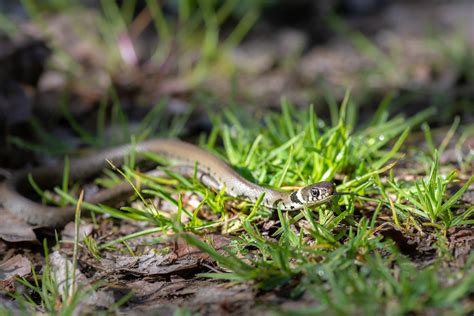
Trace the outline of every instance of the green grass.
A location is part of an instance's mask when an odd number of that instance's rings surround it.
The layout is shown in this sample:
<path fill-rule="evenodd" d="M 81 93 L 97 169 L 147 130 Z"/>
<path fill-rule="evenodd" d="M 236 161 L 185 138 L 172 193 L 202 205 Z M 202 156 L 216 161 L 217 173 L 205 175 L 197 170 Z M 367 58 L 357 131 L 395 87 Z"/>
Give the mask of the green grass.
<path fill-rule="evenodd" d="M 24 291 L 18 290 L 13 296 L 26 315 L 27 311 L 42 312 L 51 315 L 74 315 L 79 310 L 81 301 L 93 292 L 94 288 L 86 288 L 76 282 L 76 273 L 72 273 L 72 278 L 67 271 L 76 271 L 77 266 L 78 238 L 80 214 L 80 204 L 83 196 L 81 196 L 76 208 L 75 235 L 72 265 L 71 267 L 66 260 L 65 270 L 67 275 L 65 281 L 65 285 L 58 282 L 56 273 L 59 273 L 51 265 L 49 261 L 49 248 L 45 239 L 43 243 L 45 258 L 45 263 L 42 267 L 40 276 L 32 265 L 32 276 L 29 278 L 23 277 L 18 279 L 18 283 L 25 287 Z M 55 244 L 59 244 L 58 238 Z"/>
<path fill-rule="evenodd" d="M 50 15 L 58 14 L 68 17 L 79 39 L 107 56 L 107 58 L 102 66 L 112 78 L 119 76 L 121 72 L 132 67 L 141 68 L 140 64 L 150 63 L 158 69 L 172 69 L 171 75 L 167 70 L 162 74 L 182 79 L 191 87 L 200 84 L 211 73 L 219 73 L 231 78 L 234 67 L 229 61 L 229 52 L 239 44 L 255 24 L 265 3 L 260 1 L 210 0 L 190 0 L 158 2 L 154 1 L 145 1 L 145 6 L 141 8 L 136 0 L 125 1 L 121 4 L 106 0 L 98 1 L 98 7 L 94 10 L 78 1 L 62 0 L 40 1 L 22 0 L 22 5 L 33 21 L 45 34 L 49 34 L 48 28 Z M 84 66 L 79 63 L 53 39 L 50 44 L 54 51 L 54 61 L 61 61 L 53 66 L 75 76 L 85 71 Z M 6 16 L 0 15 L 0 21 L 6 20 L 4 28 L 10 30 L 14 24 Z M 144 29 L 150 25 L 156 34 L 153 40 Z M 147 52 L 141 55 L 143 48 L 138 43 L 147 42 Z M 84 15 L 88 18 L 88 23 L 84 23 Z M 223 24 L 226 24 L 225 35 L 223 31 Z"/>
<path fill-rule="evenodd" d="M 397 201 L 403 200 L 407 200 L 409 205 L 397 203 L 399 209 L 414 213 L 420 218 L 429 220 L 433 225 L 440 226 L 446 230 L 454 226 L 470 224 L 474 224 L 474 220 L 469 220 L 474 210 L 473 205 L 465 211 L 457 215 L 453 215 L 453 211 L 456 203 L 474 180 L 474 176 L 471 176 L 467 182 L 446 200 L 448 185 L 453 183 L 456 177 L 456 171 L 454 170 L 447 175 L 440 174 L 439 169 L 439 158 L 437 152 L 435 152 L 430 172 L 426 179 L 421 179 L 405 186 L 398 183 L 393 179 L 390 181 L 390 185 L 398 195 Z"/>
<path fill-rule="evenodd" d="M 213 116 L 214 129 L 208 137 L 201 137 L 199 145 L 226 160 L 245 177 L 260 184 L 273 187 L 298 186 L 323 180 L 336 182 L 338 190 L 356 193 L 336 198 L 331 204 L 296 212 L 273 211 L 259 205 L 243 201 L 238 204 L 239 213 L 229 213 L 225 203 L 231 199 L 223 193 L 209 190 L 194 178 L 187 179 L 169 169 L 166 177 L 151 177 L 135 170 L 135 153 L 131 153 L 127 165 L 115 166 L 99 182 L 108 186 L 122 179 L 130 182 L 138 176 L 146 188 L 135 187 L 141 206 L 116 208 L 82 202 L 83 209 L 106 214 L 116 218 L 150 222 L 148 227 L 130 234 L 100 241 L 89 238 L 83 242 L 85 249 L 98 259 L 105 251 L 126 251 L 134 256 L 134 251 L 128 244 L 129 240 L 155 233 L 172 231 L 211 256 L 225 272 L 200 274 L 201 277 L 218 278 L 240 282 L 251 282 L 263 292 L 290 286 L 291 297 L 298 298 L 304 291 L 314 298 L 316 304 L 289 313 L 308 315 L 320 312 L 338 315 L 358 313 L 399 315 L 431 309 L 458 314 L 473 308 L 467 299 L 474 285 L 471 256 L 464 269 L 448 269 L 442 261 L 450 259 L 446 236 L 448 229 L 454 227 L 471 227 L 473 207 L 459 205 L 459 198 L 474 180 L 473 176 L 463 183 L 458 183 L 456 171 L 441 171 L 437 149 L 445 149 L 451 139 L 438 145 L 428 136 L 431 145 L 407 156 L 403 152 L 404 141 L 436 112 L 429 108 L 410 118 L 389 115 L 390 96 L 384 99 L 372 118 L 359 123 L 357 107 L 352 103 L 348 91 L 339 109 L 332 110 L 331 125 L 319 118 L 313 106 L 300 110 L 283 100 L 281 113 L 267 113 L 262 117 L 255 117 L 231 108 Z M 411 229 L 435 236 L 439 240 L 433 244 L 437 254 L 433 264 L 422 269 L 399 251 L 393 241 L 383 238 L 379 231 L 391 226 L 405 234 Z M 233 242 L 223 251 L 219 251 L 196 237 L 207 232 L 218 232 L 233 235 Z M 411 159 L 429 167 L 425 176 L 409 181 L 397 175 L 420 171 L 398 167 L 397 163 Z M 170 215 L 149 202 L 151 197 L 158 197 L 174 205 L 178 211 Z M 201 197 L 201 203 L 195 209 L 183 204 L 182 195 L 192 191 Z M 278 226 L 268 237 L 264 232 L 262 224 L 269 220 L 273 212 L 277 212 Z M 74 203 L 78 201 L 63 182 L 62 189 L 58 187 L 54 190 L 65 202 Z M 215 214 L 214 220 L 207 220 L 198 215 L 203 206 Z M 161 164 L 163 159 L 151 153 L 145 156 Z M 223 147 L 217 146 L 217 140 L 222 140 Z M 93 143 L 100 143 L 100 135 Z M 429 134 L 425 124 L 425 136 Z M 452 191 L 457 184 L 461 188 Z"/>
<path fill-rule="evenodd" d="M 214 128 L 209 135 L 201 135 L 198 145 L 227 161 L 246 178 L 262 185 L 278 188 L 307 185 L 322 180 L 336 182 L 338 191 L 354 192 L 315 209 L 292 213 L 266 209 L 258 203 L 238 202 L 235 213 L 228 210 L 229 196 L 209 190 L 194 178 L 187 179 L 169 169 L 167 177 L 150 177 L 138 171 L 135 164 L 136 153 L 131 152 L 124 166 L 112 166 L 95 182 L 106 189 L 124 180 L 132 184 L 137 177 L 147 188 L 136 187 L 136 200 L 142 204 L 118 208 L 81 202 L 82 209 L 92 212 L 92 221 L 100 221 L 96 214 L 105 214 L 119 220 L 147 221 L 148 227 L 127 235 L 95 239 L 90 236 L 80 243 L 76 239 L 73 263 L 77 263 L 78 251 L 88 251 L 96 260 L 109 251 L 136 252 L 129 244 L 130 240 L 162 232 L 173 233 L 210 255 L 222 272 L 202 272 L 199 277 L 216 278 L 238 282 L 250 282 L 260 291 L 287 289 L 293 299 L 305 294 L 315 300 L 313 305 L 285 311 L 273 307 L 276 314 L 309 315 L 320 313 L 332 315 L 365 314 L 403 315 L 428 311 L 462 316 L 473 310 L 472 296 L 474 285 L 473 254 L 463 268 L 455 269 L 445 267 L 453 255 L 448 248 L 448 230 L 453 228 L 472 229 L 474 207 L 460 204 L 460 197 L 474 181 L 473 176 L 460 180 L 458 175 L 469 173 L 473 156 L 472 152 L 460 157 L 456 166 L 440 166 L 439 158 L 460 133 L 455 149 L 460 150 L 461 145 L 474 131 L 471 126 L 459 131 L 460 119 L 456 117 L 444 139 L 437 145 L 428 123 L 436 113 L 433 106 L 411 117 L 391 116 L 393 93 L 386 96 L 370 119 L 359 120 L 360 110 L 348 91 L 340 106 L 330 94 L 326 95 L 330 116 L 328 121 L 319 118 L 316 106 L 297 108 L 284 99 L 280 111 L 256 115 L 243 112 L 236 105 L 217 113 L 209 111 Z M 160 68 L 169 64 L 171 55 L 176 67 L 172 73 L 192 86 L 201 82 L 211 73 L 233 72 L 226 54 L 238 45 L 257 20 L 261 4 L 231 0 L 212 1 L 179 1 L 174 3 L 175 15 L 166 15 L 156 1 L 145 1 L 159 40 L 152 49 L 149 61 Z M 95 131 L 85 129 L 68 110 L 68 96 L 64 95 L 61 102 L 63 116 L 82 143 L 94 148 L 139 141 L 153 137 L 178 137 L 190 117 L 191 111 L 171 120 L 165 115 L 166 99 L 156 105 L 137 127 L 131 128 L 116 91 L 111 87 L 100 102 Z M 109 57 L 105 68 L 112 77 L 128 62 L 121 55 L 121 38 L 138 39 L 142 34 L 133 32 L 135 1 L 126 1 L 120 6 L 113 1 L 102 1 L 94 22 L 98 32 L 92 34 L 79 23 L 77 29 L 83 41 L 92 44 Z M 80 300 L 89 293 L 80 287 L 66 296 L 61 295 L 49 265 L 44 264 L 42 274 L 18 281 L 28 290 L 13 297 L 24 309 L 52 314 L 71 315 L 77 311 Z M 342 20 L 332 17 L 331 24 L 335 30 L 348 35 L 356 50 L 374 63 L 374 68 L 361 76 L 368 83 L 376 75 L 396 84 L 403 81 L 394 62 L 399 52 L 383 51 L 362 34 L 349 30 Z M 388 226 L 398 230 L 407 238 L 415 234 L 436 239 L 432 246 L 436 251 L 434 262 L 427 266 L 420 266 L 399 250 L 394 242 L 379 233 Z M 36 119 L 30 123 L 38 139 L 34 142 L 14 137 L 8 139 L 14 145 L 44 154 L 62 156 L 74 149 L 69 143 L 51 135 Z M 442 44 L 438 39 L 428 42 L 435 51 L 441 51 L 469 83 L 474 81 L 463 37 L 459 35 Z M 46 13 L 68 13 L 83 9 L 79 1 L 53 0 L 42 2 L 23 0 L 23 4 L 38 26 L 46 28 Z M 78 186 L 68 184 L 68 164 L 62 182 L 52 192 L 44 191 L 29 179 L 44 203 L 61 205 L 78 203 Z M 228 234 L 233 240 L 222 252 L 197 237 L 209 232 Z M 81 66 L 52 42 L 56 58 L 65 64 L 68 73 L 80 73 Z M 414 148 L 407 153 L 405 143 L 420 126 L 425 135 L 426 149 Z M 154 206 L 149 200 L 155 196 L 176 206 L 176 213 L 170 214 Z M 194 191 L 202 200 L 195 209 L 183 204 L 183 194 Z M 225 38 L 221 27 L 232 17 L 238 21 Z M 0 14 L 2 28 L 13 32 L 16 25 Z M 262 225 L 271 219 L 277 219 L 277 227 L 268 233 Z M 166 165 L 164 158 L 148 153 L 147 159 Z M 212 221 L 199 215 L 204 207 L 214 215 Z M 112 126 L 116 132 L 107 135 L 106 126 Z M 403 166 L 406 161 L 415 162 L 416 167 Z M 163 242 L 159 239 L 147 239 L 150 244 Z M 405 179 L 407 175 L 417 175 L 417 180 Z M 469 101 L 462 101 L 466 110 L 470 107 Z M 176 313 L 189 314 L 184 308 Z M 9 312 L 0 307 L 0 314 Z"/>
<path fill-rule="evenodd" d="M 327 16 L 326 21 L 329 27 L 338 35 L 339 39 L 351 45 L 354 49 L 354 59 L 359 58 L 372 65 L 360 67 L 354 75 L 354 84 L 359 87 L 358 95 L 371 101 L 374 86 L 382 87 L 383 92 L 387 88 L 403 90 L 403 97 L 397 99 L 400 107 L 408 107 L 414 99 L 437 108 L 441 114 L 432 120 L 445 125 L 449 119 L 455 116 L 460 108 L 463 113 L 472 113 L 472 105 L 467 92 L 474 83 L 474 71 L 472 53 L 472 46 L 465 40 L 468 36 L 466 33 L 469 28 L 465 27 L 460 27 L 452 31 L 448 36 L 436 21 L 424 21 L 426 25 L 420 27 L 420 34 L 413 43 L 413 38 L 408 39 L 407 35 L 394 29 L 391 40 L 381 40 L 349 22 L 344 18 L 334 13 Z M 458 82 L 449 84 L 449 89 L 442 90 L 435 88 L 438 78 L 419 78 L 414 69 L 420 65 L 410 51 L 409 46 L 426 49 L 425 58 L 422 62 L 433 73 L 439 73 L 442 77 L 446 72 L 454 75 Z M 446 106 L 446 104 L 453 104 L 453 106 Z M 338 87 L 329 88 L 333 90 Z"/>
<path fill-rule="evenodd" d="M 52 267 L 49 258 L 49 248 L 45 239 L 43 243 L 45 262 L 39 274 L 37 273 L 36 268 L 32 266 L 32 275 L 29 277 L 23 277 L 17 279 L 19 289 L 11 295 L 20 308 L 19 312 L 23 315 L 27 315 L 31 313 L 44 313 L 48 315 L 60 315 L 64 316 L 88 313 L 87 310 L 91 308 L 84 305 L 82 301 L 94 293 L 93 292 L 99 288 L 100 284 L 83 284 L 76 279 L 77 274 L 70 271 L 77 271 L 78 264 L 79 244 L 79 233 L 81 210 L 82 197 L 82 193 L 76 206 L 75 219 L 75 236 L 73 242 L 73 251 L 72 264 L 69 266 L 69 261 L 65 261 L 65 268 L 66 277 L 63 284 L 57 280 L 58 272 L 58 267 Z M 107 309 L 108 313 L 112 312 L 129 299 L 130 295 L 126 295 Z M 0 315 L 14 315 L 12 312 L 0 306 Z M 58 237 L 56 234 L 56 245 L 59 245 Z M 90 248 L 90 241 L 85 243 Z"/>
<path fill-rule="evenodd" d="M 28 311 L 43 312 L 49 315 L 73 315 L 79 308 L 81 301 L 92 293 L 93 289 L 86 289 L 80 286 L 73 289 L 62 292 L 59 290 L 61 286 L 56 280 L 55 273 L 48 262 L 48 257 L 47 252 L 45 258 L 46 262 L 43 266 L 41 275 L 37 275 L 33 267 L 31 280 L 25 278 L 19 279 L 18 283 L 26 287 L 24 292 L 19 291 L 13 296 L 15 300 L 25 312 Z M 68 283 L 73 281 L 68 279 Z M 44 251 L 47 251 L 46 246 Z M 70 288 L 66 285 L 68 289 Z"/>
<path fill-rule="evenodd" d="M 435 266 L 429 267 L 421 270 L 412 263 L 404 259 L 387 259 L 377 255 L 366 256 L 364 262 L 357 264 L 345 257 L 345 250 L 343 246 L 342 248 L 327 256 L 327 260 L 323 263 L 308 265 L 305 271 L 305 281 L 302 285 L 319 304 L 315 307 L 288 312 L 282 314 L 311 315 L 318 313 L 328 313 L 331 315 L 368 314 L 403 315 L 410 313 L 416 313 L 425 312 L 430 309 L 434 312 L 463 315 L 470 307 L 457 303 L 471 291 L 474 281 L 471 268 L 458 272 L 448 272 Z M 445 277 L 456 282 L 456 286 L 447 286 L 443 284 Z"/>

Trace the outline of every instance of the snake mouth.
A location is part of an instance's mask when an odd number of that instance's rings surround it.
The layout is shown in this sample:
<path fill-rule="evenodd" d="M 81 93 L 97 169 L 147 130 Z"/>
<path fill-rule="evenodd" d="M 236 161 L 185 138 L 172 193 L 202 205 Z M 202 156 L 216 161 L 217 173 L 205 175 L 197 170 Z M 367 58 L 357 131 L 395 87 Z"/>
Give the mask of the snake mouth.
<path fill-rule="evenodd" d="M 307 204 L 308 207 L 312 207 L 324 204 L 330 201 L 331 201 L 334 196 L 334 194 L 330 194 L 318 200 L 313 201 Z"/>

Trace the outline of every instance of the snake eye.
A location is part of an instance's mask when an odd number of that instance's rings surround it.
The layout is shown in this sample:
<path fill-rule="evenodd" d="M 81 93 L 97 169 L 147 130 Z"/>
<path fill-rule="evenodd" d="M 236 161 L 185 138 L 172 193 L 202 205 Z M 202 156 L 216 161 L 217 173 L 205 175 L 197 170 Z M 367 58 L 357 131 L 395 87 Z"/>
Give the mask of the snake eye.
<path fill-rule="evenodd" d="M 320 192 L 318 188 L 312 188 L 311 191 L 312 196 L 316 198 L 318 198 L 320 194 Z"/>

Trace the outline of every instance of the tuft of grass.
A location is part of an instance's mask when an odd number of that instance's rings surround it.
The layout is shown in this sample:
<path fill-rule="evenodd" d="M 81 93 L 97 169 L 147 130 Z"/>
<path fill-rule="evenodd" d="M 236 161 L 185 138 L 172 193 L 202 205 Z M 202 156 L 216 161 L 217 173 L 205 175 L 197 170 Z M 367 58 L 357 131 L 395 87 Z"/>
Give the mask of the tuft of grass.
<path fill-rule="evenodd" d="M 32 266 L 32 279 L 31 281 L 26 278 L 21 278 L 16 281 L 28 290 L 27 291 L 14 293 L 14 298 L 16 301 L 25 312 L 31 310 L 38 312 L 43 312 L 52 315 L 73 315 L 79 308 L 81 301 L 86 297 L 91 294 L 92 288 L 86 289 L 79 286 L 75 287 L 72 291 L 67 290 L 62 293 L 60 291 L 61 286 L 58 283 L 55 277 L 55 273 L 52 269 L 49 263 L 48 249 L 46 241 L 44 242 L 45 262 L 42 268 L 42 272 L 39 276 Z M 71 280 L 67 280 L 69 283 Z"/>
<path fill-rule="evenodd" d="M 173 76 L 183 79 L 190 86 L 196 85 L 204 81 L 209 73 L 219 72 L 231 78 L 233 65 L 229 62 L 229 52 L 239 44 L 257 22 L 262 6 L 266 3 L 259 1 L 212 0 L 200 1 L 166 1 L 162 3 L 154 1 L 145 1 L 143 8 L 139 8 L 136 1 L 126 1 L 119 3 L 112 1 L 101 1 L 99 6 L 92 15 L 87 10 L 92 10 L 78 1 L 44 1 L 40 3 L 32 0 L 22 0 L 22 5 L 35 23 L 48 35 L 48 16 L 52 14 L 61 14 L 70 17 L 76 33 L 80 38 L 108 56 L 104 68 L 113 79 L 123 70 L 133 67 L 139 68 L 143 59 L 154 65 L 163 72 L 173 68 Z M 83 66 L 76 61 L 62 48 L 53 42 L 52 45 L 56 59 L 61 58 L 65 65 L 55 65 L 71 73 L 81 73 Z M 140 57 L 135 43 L 147 40 L 150 51 Z M 81 20 L 77 18 L 79 12 L 83 15 L 87 14 L 93 27 L 84 27 Z M 156 33 L 153 39 L 143 31 L 150 24 Z M 10 30 L 14 24 L 2 15 L 0 21 L 4 19 L 10 22 L 3 27 Z M 224 37 L 222 29 L 226 23 L 226 32 Z"/>
<path fill-rule="evenodd" d="M 457 202 L 474 180 L 474 176 L 471 176 L 465 184 L 448 198 L 448 186 L 453 183 L 456 177 L 456 171 L 452 171 L 446 176 L 440 174 L 439 167 L 439 159 L 437 151 L 435 151 L 430 172 L 426 180 L 421 179 L 412 184 L 407 187 L 397 182 L 392 178 L 390 185 L 398 195 L 397 201 L 404 200 L 408 201 L 410 205 L 406 205 L 401 203 L 396 203 L 396 206 L 403 211 L 415 214 L 422 219 L 430 220 L 430 224 L 445 230 L 455 226 L 473 224 L 474 220 L 469 220 L 470 215 L 474 212 L 474 207 L 470 207 L 465 211 L 458 214 L 454 215 L 452 210 Z M 438 223 L 442 224 L 441 228 Z"/>
<path fill-rule="evenodd" d="M 472 268 L 468 267 L 460 272 L 442 270 L 435 265 L 421 270 L 414 264 L 402 258 L 396 260 L 384 258 L 377 254 L 365 257 L 363 264 L 351 264 L 339 256 L 335 258 L 341 252 L 336 252 L 328 257 L 330 259 L 307 270 L 308 276 L 304 283 L 310 296 L 318 302 L 315 307 L 305 307 L 301 309 L 282 313 L 284 315 L 312 315 L 323 312 L 337 315 L 358 314 L 378 314 L 403 315 L 409 313 L 422 313 L 430 310 L 436 313 L 444 313 L 463 314 L 469 310 L 470 306 L 457 303 L 469 294 L 474 284 L 474 278 L 472 274 Z M 445 278 L 451 280 L 455 285 L 446 285 Z"/>
<path fill-rule="evenodd" d="M 82 301 L 93 293 L 99 286 L 98 284 L 90 286 L 85 286 L 79 283 L 76 279 L 76 273 L 79 251 L 79 234 L 81 210 L 81 205 L 83 198 L 83 192 L 81 192 L 79 199 L 76 205 L 75 220 L 75 235 L 73 243 L 73 252 L 72 265 L 70 268 L 67 260 L 65 270 L 67 275 L 65 280 L 65 284 L 60 284 L 56 278 L 56 272 L 51 266 L 49 260 L 49 250 L 46 239 L 43 243 L 43 247 L 45 256 L 45 263 L 42 267 L 41 275 L 38 275 L 34 267 L 32 267 L 32 276 L 31 280 L 24 277 L 17 279 L 18 283 L 25 287 L 26 291 L 22 291 L 18 290 L 13 297 L 24 313 L 35 312 L 45 313 L 51 315 L 74 315 L 83 312 Z M 126 296 L 110 307 L 108 311 L 113 311 L 125 302 L 131 296 Z M 59 242 L 56 234 L 56 244 L 59 244 Z M 72 274 L 67 272 L 72 270 Z"/>

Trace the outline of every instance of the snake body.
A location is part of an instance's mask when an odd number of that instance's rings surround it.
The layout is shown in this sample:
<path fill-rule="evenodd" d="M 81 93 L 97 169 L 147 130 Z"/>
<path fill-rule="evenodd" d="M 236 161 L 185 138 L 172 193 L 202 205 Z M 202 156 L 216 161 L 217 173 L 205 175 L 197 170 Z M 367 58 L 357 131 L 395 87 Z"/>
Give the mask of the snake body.
<path fill-rule="evenodd" d="M 180 167 L 176 170 L 186 175 L 193 175 L 197 166 L 197 178 L 205 185 L 216 190 L 224 189 L 227 195 L 252 202 L 256 202 L 259 197 L 264 194 L 262 205 L 274 209 L 279 207 L 286 211 L 297 210 L 327 202 L 332 198 L 334 191 L 334 185 L 329 182 L 320 182 L 289 192 L 285 192 L 261 186 L 251 182 L 241 176 L 224 161 L 216 156 L 198 147 L 179 140 L 167 139 L 153 139 L 133 145 L 125 145 L 101 151 L 94 155 L 70 160 L 69 180 L 74 181 L 90 179 L 108 165 L 107 159 L 117 165 L 123 163 L 125 157 L 133 150 L 138 154 L 144 152 L 153 152 L 169 160 Z M 74 218 L 75 206 L 57 207 L 43 205 L 28 198 L 33 192 L 27 176 L 31 175 L 39 187 L 50 187 L 63 181 L 64 163 L 55 166 L 26 169 L 15 173 L 0 184 L 0 206 L 33 225 L 48 226 L 61 226 Z M 123 183 L 110 189 L 104 189 L 86 200 L 92 203 L 106 203 L 129 194 L 133 191 L 129 183 Z"/>

